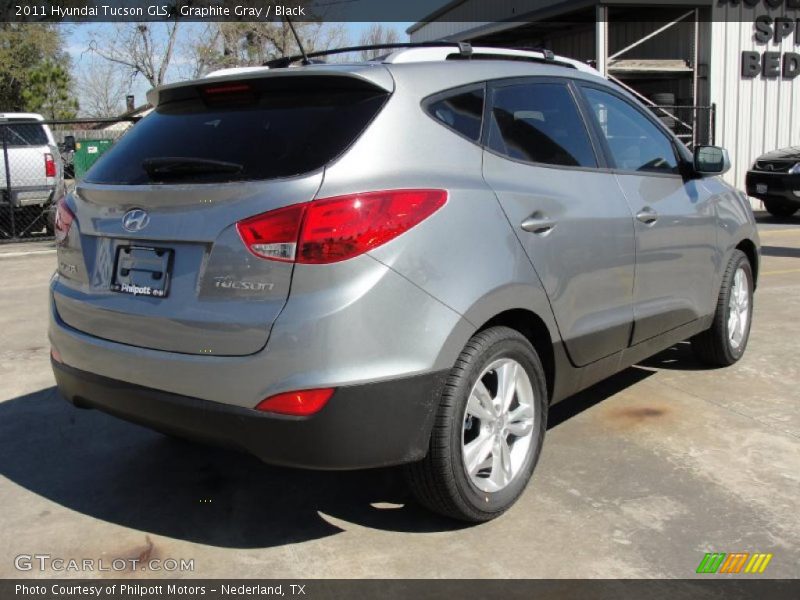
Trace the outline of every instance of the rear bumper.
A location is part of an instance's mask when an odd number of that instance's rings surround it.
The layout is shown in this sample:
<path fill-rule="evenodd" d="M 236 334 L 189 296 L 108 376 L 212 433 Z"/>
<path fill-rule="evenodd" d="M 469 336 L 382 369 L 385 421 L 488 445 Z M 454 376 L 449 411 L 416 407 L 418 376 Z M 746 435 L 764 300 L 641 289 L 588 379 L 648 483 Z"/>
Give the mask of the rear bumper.
<path fill-rule="evenodd" d="M 747 194 L 752 197 L 762 200 L 778 202 L 782 204 L 793 205 L 800 207 L 800 175 L 781 174 L 777 173 L 773 174 L 759 171 L 749 171 L 746 178 Z M 767 189 L 766 194 L 758 190 L 759 185 L 766 185 Z"/>
<path fill-rule="evenodd" d="M 91 374 L 53 361 L 53 368 L 59 392 L 77 407 L 98 409 L 113 415 L 160 431 L 245 451 L 268 463 L 285 466 L 332 470 L 371 468 L 413 462 L 424 457 L 427 451 L 436 408 L 447 373 L 439 372 L 389 381 L 338 388 L 326 406 L 316 415 L 303 418 L 272 415 L 245 408 L 165 392 Z"/>
<path fill-rule="evenodd" d="M 54 194 L 55 189 L 55 185 L 33 186 L 12 186 L 11 191 L 11 203 L 13 207 L 36 206 L 42 206 L 50 202 Z M 4 185 L 0 193 L 0 203 L 8 205 L 8 192 Z"/>

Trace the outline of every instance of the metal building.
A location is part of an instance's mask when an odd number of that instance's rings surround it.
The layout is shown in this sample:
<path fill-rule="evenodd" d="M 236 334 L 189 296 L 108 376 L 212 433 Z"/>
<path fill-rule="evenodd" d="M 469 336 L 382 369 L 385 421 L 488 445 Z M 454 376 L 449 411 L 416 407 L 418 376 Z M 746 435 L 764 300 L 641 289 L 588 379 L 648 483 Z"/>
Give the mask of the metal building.
<path fill-rule="evenodd" d="M 687 145 L 713 143 L 729 148 L 734 168 L 725 176 L 731 183 L 744 190 L 746 173 L 758 156 L 774 149 L 800 145 L 800 0 L 659 0 L 654 4 L 640 0 L 616 0 L 612 3 L 588 0 L 453 0 L 407 30 L 413 42 L 445 39 L 493 45 L 548 48 L 558 54 L 586 61 L 652 106 L 654 111 Z"/>

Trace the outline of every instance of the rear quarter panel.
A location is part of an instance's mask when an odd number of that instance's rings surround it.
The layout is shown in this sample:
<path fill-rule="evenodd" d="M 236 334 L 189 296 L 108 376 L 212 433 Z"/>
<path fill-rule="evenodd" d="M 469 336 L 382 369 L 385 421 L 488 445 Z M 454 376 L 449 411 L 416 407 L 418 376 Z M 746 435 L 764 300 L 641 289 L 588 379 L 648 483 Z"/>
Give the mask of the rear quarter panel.
<path fill-rule="evenodd" d="M 492 191 L 482 177 L 482 149 L 429 116 L 421 106 L 421 101 L 428 95 L 442 90 L 429 81 L 415 78 L 402 70 L 394 74 L 398 81 L 397 90 L 376 120 L 345 156 L 327 169 L 319 196 L 326 197 L 371 190 L 422 188 L 446 189 L 449 195 L 447 205 L 416 227 L 370 253 L 372 257 L 463 317 L 470 326 L 451 329 L 448 324 L 428 333 L 436 338 L 444 354 L 436 362 L 451 366 L 474 331 L 499 313 L 513 309 L 523 309 L 536 312 L 546 324 L 554 341 L 558 337 L 549 303 L 540 282 Z M 407 333 L 397 326 L 391 335 L 402 337 Z"/>

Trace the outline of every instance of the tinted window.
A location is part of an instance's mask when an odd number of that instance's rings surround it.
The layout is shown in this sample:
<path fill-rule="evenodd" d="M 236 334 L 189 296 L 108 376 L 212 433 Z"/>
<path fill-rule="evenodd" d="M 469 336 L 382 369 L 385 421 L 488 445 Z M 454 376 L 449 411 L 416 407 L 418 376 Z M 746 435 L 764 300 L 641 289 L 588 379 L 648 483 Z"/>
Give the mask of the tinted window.
<path fill-rule="evenodd" d="M 564 166 L 596 167 L 597 163 L 588 134 L 573 98 L 566 85 L 555 83 L 533 83 L 500 87 L 494 91 L 488 144 L 490 148 L 506 156 L 525 161 Z"/>
<path fill-rule="evenodd" d="M 313 90 L 303 91 L 279 90 L 256 95 L 250 94 L 226 103 L 207 102 L 200 98 L 173 101 L 159 107 L 130 130 L 87 174 L 86 180 L 94 183 L 135 184 L 172 180 L 203 182 L 270 179 L 294 176 L 320 168 L 341 154 L 359 135 L 381 107 L 387 95 L 373 91 Z M 181 158 L 185 167 L 170 174 L 147 172 L 142 164 L 165 158 Z M 229 164 L 224 168 L 214 167 L 214 160 Z M 191 159 L 197 160 L 196 168 L 192 168 Z"/>
<path fill-rule="evenodd" d="M 482 88 L 455 94 L 429 104 L 427 109 L 430 114 L 450 128 L 474 141 L 478 141 L 480 137 L 484 100 L 484 92 Z"/>
<path fill-rule="evenodd" d="M 600 128 L 607 141 L 613 160 L 618 168 L 630 171 L 658 172 L 677 173 L 678 163 L 671 141 L 662 131 L 639 111 L 628 103 L 615 96 L 593 88 L 584 88 L 588 100 L 596 117 Z"/>
<path fill-rule="evenodd" d="M 49 144 L 44 128 L 40 124 L 22 123 L 18 123 L 14 124 L 14 120 L 11 120 L 9 125 L 5 125 L 6 122 L 0 121 L 0 140 L 2 140 L 2 135 L 6 134 L 7 145 L 10 147 L 35 146 L 41 146 Z"/>

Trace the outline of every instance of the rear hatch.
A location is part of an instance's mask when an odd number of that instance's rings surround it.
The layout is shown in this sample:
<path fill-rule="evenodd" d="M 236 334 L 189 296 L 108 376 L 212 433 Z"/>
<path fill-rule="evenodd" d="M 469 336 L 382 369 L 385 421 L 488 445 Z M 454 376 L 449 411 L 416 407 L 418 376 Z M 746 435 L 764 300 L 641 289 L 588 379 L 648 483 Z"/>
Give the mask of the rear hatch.
<path fill-rule="evenodd" d="M 54 286 L 55 307 L 61 319 L 70 327 L 94 336 L 139 347 L 193 354 L 234 356 L 255 353 L 265 346 L 271 326 L 281 311 L 289 294 L 293 263 L 262 259 L 250 253 L 241 240 L 235 224 L 254 215 L 313 199 L 322 183 L 325 165 L 344 153 L 380 111 L 392 88 L 388 71 L 371 77 L 312 68 L 313 73 L 285 70 L 285 74 L 242 79 L 207 80 L 162 89 L 151 96 L 158 106 L 97 162 L 66 202 L 76 217 L 59 247 L 59 277 Z"/>

